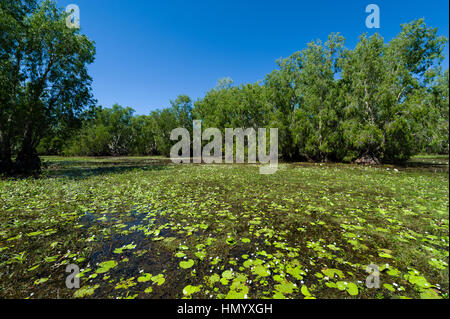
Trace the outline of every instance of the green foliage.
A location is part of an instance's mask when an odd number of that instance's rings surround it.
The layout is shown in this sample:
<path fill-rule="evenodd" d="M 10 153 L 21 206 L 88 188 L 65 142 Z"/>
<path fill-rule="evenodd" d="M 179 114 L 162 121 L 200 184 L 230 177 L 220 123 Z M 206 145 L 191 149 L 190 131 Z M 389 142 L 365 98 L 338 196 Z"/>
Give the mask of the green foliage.
<path fill-rule="evenodd" d="M 130 108 L 124 108 L 116 104 L 110 109 L 105 109 L 101 108 L 97 110 L 95 118 L 85 123 L 85 125 L 80 131 L 71 144 L 65 150 L 66 155 L 79 155 L 96 156 L 113 155 L 117 156 L 130 154 L 132 150 L 133 134 L 132 136 L 133 110 Z"/>
<path fill-rule="evenodd" d="M 100 268 L 97 269 L 96 273 L 100 273 L 100 274 L 108 272 L 111 269 L 117 266 L 118 264 L 117 262 L 113 260 L 108 260 L 110 261 L 106 261 L 99 264 Z"/>
<path fill-rule="evenodd" d="M 404 25 L 399 35 L 388 43 L 378 34 L 368 37 L 364 34 L 354 50 L 344 48 L 344 38 L 338 34 L 332 34 L 325 43 L 318 41 L 310 43 L 306 49 L 295 53 L 288 58 L 277 61 L 278 69 L 266 76 L 264 82 L 251 85 L 233 86 L 231 79 L 224 79 L 202 99 L 196 102 L 193 111 L 195 118 L 201 119 L 206 127 L 217 127 L 223 131 L 226 127 L 275 127 L 279 129 L 279 149 L 285 159 L 299 159 L 315 161 L 351 161 L 367 156 L 378 162 L 405 162 L 414 154 L 425 150 L 431 152 L 448 152 L 448 71 L 440 72 L 439 66 L 443 57 L 442 52 L 447 39 L 436 35 L 437 31 L 426 26 L 420 19 Z"/>
<path fill-rule="evenodd" d="M 190 268 L 194 265 L 194 261 L 192 259 L 185 261 L 181 261 L 179 264 L 181 268 L 186 269 Z"/>
<path fill-rule="evenodd" d="M 378 33 L 368 39 L 364 34 L 354 50 L 347 50 L 340 62 L 342 69 L 342 81 L 345 88 L 344 103 L 346 114 L 344 120 L 344 136 L 346 148 L 354 152 L 357 156 L 368 155 L 385 162 L 404 162 L 410 158 L 413 153 L 419 151 L 415 146 L 426 144 L 431 132 L 424 132 L 424 126 L 436 127 L 438 122 L 437 117 L 423 116 L 429 113 L 434 114 L 436 107 L 431 104 L 423 104 L 423 98 L 429 95 L 430 87 L 429 83 L 433 82 L 437 75 L 433 70 L 438 67 L 443 57 L 442 52 L 447 39 L 436 36 L 436 30 L 427 27 L 421 18 L 408 24 L 402 25 L 402 31 L 386 45 Z"/>
<path fill-rule="evenodd" d="M 117 104 L 110 108 L 98 108 L 92 118 L 84 122 L 84 126 L 68 144 L 64 149 L 64 154 L 70 156 L 76 155 L 87 156 L 112 156 L 135 155 L 163 155 L 168 156 L 173 143 L 170 139 L 170 132 L 177 127 L 185 127 L 192 132 L 191 103 L 190 98 L 184 95 L 180 95 L 172 104 L 171 108 L 153 112 L 149 115 L 134 116 L 134 110 L 128 107 L 125 108 Z"/>
<path fill-rule="evenodd" d="M 61 125 L 77 115 L 85 107 L 94 104 L 91 92 L 91 79 L 87 72 L 87 65 L 94 61 L 95 48 L 93 43 L 77 29 L 67 27 L 65 21 L 66 13 L 56 7 L 56 3 L 50 0 L 40 1 L 22 1 L 13 5 L 6 1 L 0 1 L 0 42 L 0 105 L 0 173 L 7 171 L 11 172 L 11 158 L 13 151 L 17 154 L 14 171 L 27 173 L 40 170 L 40 164 L 36 149 L 40 141 L 53 128 Z"/>

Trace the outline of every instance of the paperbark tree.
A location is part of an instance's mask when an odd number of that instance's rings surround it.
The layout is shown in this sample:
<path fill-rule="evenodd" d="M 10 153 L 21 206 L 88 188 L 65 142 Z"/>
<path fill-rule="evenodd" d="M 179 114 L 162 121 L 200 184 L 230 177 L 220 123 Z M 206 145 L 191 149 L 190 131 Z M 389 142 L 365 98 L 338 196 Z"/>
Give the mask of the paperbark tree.
<path fill-rule="evenodd" d="M 69 114 L 79 113 L 84 107 L 93 103 L 91 91 L 91 79 L 87 72 L 87 65 L 94 61 L 95 51 L 94 43 L 76 29 L 67 27 L 65 20 L 66 13 L 57 8 L 54 1 L 47 0 L 31 6 L 31 1 L 21 1 L 23 5 L 11 6 L 6 2 L 2 2 L 0 16 L 2 21 L 9 22 L 1 30 L 2 45 L 1 58 L 1 92 L 2 106 L 0 122 L 0 139 L 2 152 L 0 165 L 3 172 L 31 173 L 40 170 L 40 161 L 36 151 L 38 143 L 52 123 Z M 11 166 L 11 143 L 14 139 L 18 149 L 15 165 Z"/>

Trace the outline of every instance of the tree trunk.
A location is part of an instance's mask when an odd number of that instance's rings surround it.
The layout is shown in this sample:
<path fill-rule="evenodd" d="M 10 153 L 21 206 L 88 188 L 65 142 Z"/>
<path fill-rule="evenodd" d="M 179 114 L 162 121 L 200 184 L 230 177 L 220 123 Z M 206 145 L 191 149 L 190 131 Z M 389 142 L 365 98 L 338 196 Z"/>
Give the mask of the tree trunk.
<path fill-rule="evenodd" d="M 1 127 L 0 128 L 0 174 L 10 174 L 12 170 L 11 149 L 10 145 L 9 136 L 3 131 Z"/>
<path fill-rule="evenodd" d="M 33 173 L 40 172 L 41 168 L 41 162 L 39 157 L 36 151 L 35 146 L 33 142 L 33 126 L 31 122 L 28 122 L 26 125 L 20 150 L 17 157 L 15 165 L 17 173 L 23 173 L 28 174 Z"/>

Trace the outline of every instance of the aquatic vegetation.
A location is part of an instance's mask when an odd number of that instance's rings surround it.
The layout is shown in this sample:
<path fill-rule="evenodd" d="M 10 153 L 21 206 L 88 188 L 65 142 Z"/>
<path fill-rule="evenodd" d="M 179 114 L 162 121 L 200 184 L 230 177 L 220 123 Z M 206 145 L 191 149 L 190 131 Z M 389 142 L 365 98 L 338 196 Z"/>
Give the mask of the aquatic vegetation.
<path fill-rule="evenodd" d="M 196 286 L 188 285 L 183 290 L 183 294 L 186 296 L 190 296 L 195 293 L 200 291 L 201 289 L 201 284 L 200 286 Z"/>
<path fill-rule="evenodd" d="M 190 268 L 194 265 L 195 262 L 191 259 L 187 261 L 182 261 L 179 263 L 181 268 L 185 269 Z"/>
<path fill-rule="evenodd" d="M 106 261 L 99 264 L 100 268 L 96 270 L 96 273 L 100 274 L 108 272 L 111 269 L 117 266 L 118 264 L 116 261 L 112 260 L 108 261 Z"/>
<path fill-rule="evenodd" d="M 48 170 L 38 179 L 0 179 L 0 297 L 9 298 L 210 298 L 448 298 L 449 190 L 448 173 L 405 168 L 396 171 L 382 167 L 361 167 L 345 165 L 281 164 L 278 173 L 268 176 L 258 174 L 258 167 L 249 165 L 228 165 L 182 166 L 142 163 L 123 170 L 97 170 L 97 166 L 120 165 L 117 161 L 78 159 L 58 159 L 58 170 Z M 79 267 L 80 288 L 71 290 L 65 287 L 66 265 L 74 264 Z M 378 265 L 380 274 L 380 289 L 366 288 L 366 267 L 371 264 Z"/>
<path fill-rule="evenodd" d="M 76 298 L 81 298 L 93 295 L 96 289 L 99 288 L 99 284 L 92 286 L 85 286 L 75 291 L 74 296 Z"/>
<path fill-rule="evenodd" d="M 138 278 L 138 282 L 146 282 L 151 280 L 152 279 L 152 275 L 150 274 L 144 274 Z"/>

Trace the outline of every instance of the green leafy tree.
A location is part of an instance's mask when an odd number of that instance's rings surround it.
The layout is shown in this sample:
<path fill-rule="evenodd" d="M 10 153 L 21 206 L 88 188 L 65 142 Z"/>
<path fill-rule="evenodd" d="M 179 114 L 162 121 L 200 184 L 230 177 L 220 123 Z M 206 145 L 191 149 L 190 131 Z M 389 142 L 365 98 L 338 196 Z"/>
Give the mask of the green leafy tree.
<path fill-rule="evenodd" d="M 83 127 L 66 150 L 65 153 L 68 155 L 107 156 L 121 156 L 133 153 L 135 146 L 135 138 L 133 128 L 133 118 L 134 109 L 127 107 L 125 108 L 115 103 L 112 108 L 100 108 L 95 111 L 95 117 L 85 123 Z"/>
<path fill-rule="evenodd" d="M 255 83 L 235 87 L 231 86 L 223 86 L 219 85 L 215 88 L 207 93 L 204 98 L 196 102 L 193 111 L 193 117 L 202 121 L 202 128 L 218 128 L 224 137 L 226 128 L 253 128 L 257 132 L 258 128 L 267 127 L 269 126 L 271 110 L 271 105 L 269 101 L 267 88 L 259 83 Z M 248 141 L 244 140 L 244 151 L 246 151 L 248 146 Z M 209 141 L 202 141 L 205 146 Z M 225 145 L 223 142 L 222 146 L 224 151 Z"/>
<path fill-rule="evenodd" d="M 417 121 L 417 112 L 424 112 L 419 106 L 418 92 L 425 90 L 430 79 L 429 73 L 442 59 L 442 51 L 447 39 L 436 35 L 437 30 L 428 28 L 421 19 L 402 26 L 402 32 L 388 44 L 377 34 L 369 38 L 363 35 L 354 50 L 346 52 L 345 58 L 341 60 L 342 72 L 342 79 L 346 92 L 345 96 L 346 112 L 343 125 L 346 148 L 354 152 L 355 157 L 369 156 L 376 161 L 391 162 L 404 162 L 413 154 L 415 137 L 421 128 Z"/>
<path fill-rule="evenodd" d="M 12 39 L 6 43 L 6 53 L 2 55 L 2 79 L 9 78 L 12 84 L 4 87 L 2 82 L 2 97 L 5 101 L 2 105 L 2 122 L 7 122 L 14 126 L 14 131 L 8 129 L 8 126 L 3 123 L 0 129 L 2 137 L 2 149 L 7 147 L 15 137 L 18 146 L 15 167 L 16 172 L 30 172 L 40 170 L 40 162 L 36 149 L 39 143 L 53 123 L 70 114 L 80 114 L 83 108 L 94 103 L 91 92 L 91 79 L 87 72 L 86 66 L 94 61 L 95 48 L 93 43 L 77 29 L 67 27 L 65 21 L 66 14 L 61 10 L 57 8 L 55 2 L 47 0 L 40 3 L 36 6 L 19 6 L 11 11 L 9 7 L 2 5 L 1 19 L 9 21 L 10 28 L 2 28 L 3 37 Z M 27 8 L 23 14 L 18 14 L 20 8 Z"/>
<path fill-rule="evenodd" d="M 382 59 L 384 47 L 384 40 L 377 34 L 369 38 L 363 35 L 354 50 L 345 52 L 344 57 L 341 61 L 343 87 L 346 91 L 344 99 L 345 113 L 342 124 L 346 144 L 346 148 L 350 150 L 348 159 L 352 160 L 360 156 L 369 156 L 377 160 L 382 152 L 383 134 L 379 124 L 379 120 L 382 113 L 381 99 L 382 91 L 380 84 L 384 81 L 385 72 Z M 351 158 L 351 153 L 353 153 L 353 158 Z"/>
<path fill-rule="evenodd" d="M 20 85 L 22 78 L 21 66 L 25 53 L 25 45 L 26 27 L 25 20 L 33 11 L 37 5 L 37 1 L 18 1 L 0 0 L 0 173 L 11 172 L 13 166 L 12 157 L 12 147 L 16 133 L 17 133 L 16 126 L 18 120 L 16 111 L 20 102 L 19 95 L 21 89 Z"/>
<path fill-rule="evenodd" d="M 296 85 L 300 80 L 300 73 L 303 66 L 300 52 L 296 52 L 291 57 L 284 59 L 277 60 L 278 69 L 273 71 L 265 77 L 265 86 L 268 90 L 268 98 L 272 106 L 272 110 L 270 113 L 270 126 L 278 128 L 279 144 L 279 150 L 285 159 L 292 160 L 300 158 L 299 150 L 295 145 L 295 137 L 292 131 L 292 124 L 294 121 L 294 110 L 299 107 L 300 97 L 300 93 Z"/>
<path fill-rule="evenodd" d="M 300 52 L 300 58 L 302 67 L 295 83 L 298 98 L 298 106 L 294 110 L 294 120 L 291 125 L 295 146 L 299 154 L 303 157 L 317 161 L 342 160 L 343 155 L 340 125 L 342 114 L 341 106 L 338 102 L 338 87 L 334 77 L 338 71 L 337 62 L 340 58 L 344 43 L 343 37 L 333 33 L 325 44 L 320 41 L 310 43 L 306 49 Z"/>
<path fill-rule="evenodd" d="M 151 114 L 149 115 L 144 115 L 133 117 L 132 121 L 132 125 L 133 135 L 135 143 L 135 148 L 134 153 L 138 155 L 158 155 L 158 150 L 156 142 L 157 124 L 155 117 Z"/>
<path fill-rule="evenodd" d="M 449 68 L 443 72 L 439 72 L 437 77 L 434 80 L 429 91 L 428 97 L 429 109 L 431 110 L 427 115 L 422 117 L 423 122 L 424 131 L 428 132 L 427 138 L 421 150 L 430 153 L 449 154 Z M 424 122 L 426 118 L 428 121 Z"/>

